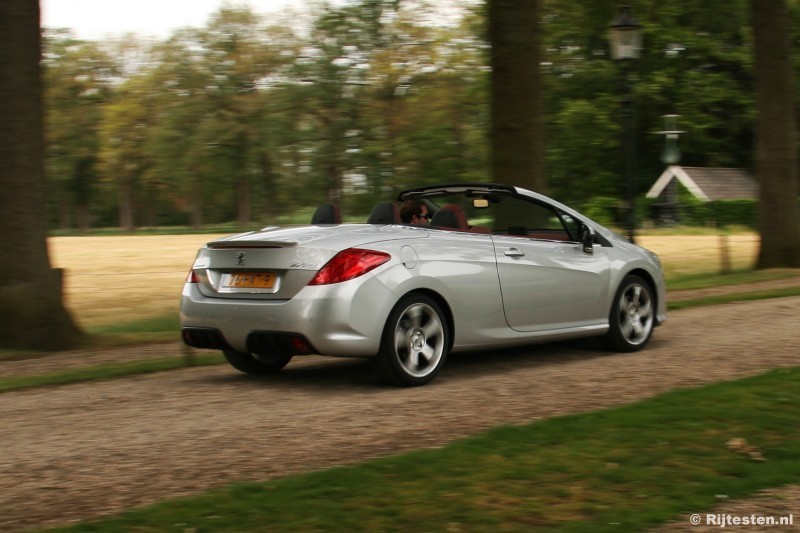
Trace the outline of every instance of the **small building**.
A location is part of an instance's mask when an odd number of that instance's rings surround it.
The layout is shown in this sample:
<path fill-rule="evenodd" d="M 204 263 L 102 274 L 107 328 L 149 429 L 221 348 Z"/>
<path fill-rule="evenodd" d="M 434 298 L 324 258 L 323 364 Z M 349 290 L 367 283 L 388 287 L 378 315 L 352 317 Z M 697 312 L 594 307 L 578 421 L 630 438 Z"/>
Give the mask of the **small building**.
<path fill-rule="evenodd" d="M 718 201 L 722 200 L 757 199 L 758 195 L 758 185 L 747 170 L 735 168 L 686 167 L 677 165 L 672 165 L 666 168 L 645 196 L 650 199 L 658 199 L 653 205 L 653 217 L 657 222 L 669 224 L 677 221 L 680 204 L 680 185 L 701 202 Z"/>

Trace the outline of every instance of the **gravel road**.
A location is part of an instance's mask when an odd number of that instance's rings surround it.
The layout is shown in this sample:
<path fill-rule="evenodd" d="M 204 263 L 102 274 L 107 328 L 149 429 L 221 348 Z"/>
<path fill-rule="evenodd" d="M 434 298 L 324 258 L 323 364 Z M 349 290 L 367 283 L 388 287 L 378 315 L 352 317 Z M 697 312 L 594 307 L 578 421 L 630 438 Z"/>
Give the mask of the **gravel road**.
<path fill-rule="evenodd" d="M 280 375 L 264 378 L 241 375 L 227 366 L 201 367 L 101 382 L 39 388 L 0 394 L 0 418 L 3 430 L 0 442 L 0 531 L 14 531 L 112 514 L 129 507 L 193 493 L 236 480 L 255 480 L 388 455 L 416 448 L 437 446 L 500 424 L 512 424 L 622 404 L 674 389 L 757 374 L 772 368 L 800 365 L 800 296 L 689 309 L 671 313 L 667 324 L 657 329 L 649 348 L 639 353 L 622 355 L 604 352 L 592 341 L 553 344 L 501 352 L 452 355 L 438 379 L 428 386 L 411 389 L 388 388 L 376 382 L 363 362 L 318 357 L 294 360 Z"/>

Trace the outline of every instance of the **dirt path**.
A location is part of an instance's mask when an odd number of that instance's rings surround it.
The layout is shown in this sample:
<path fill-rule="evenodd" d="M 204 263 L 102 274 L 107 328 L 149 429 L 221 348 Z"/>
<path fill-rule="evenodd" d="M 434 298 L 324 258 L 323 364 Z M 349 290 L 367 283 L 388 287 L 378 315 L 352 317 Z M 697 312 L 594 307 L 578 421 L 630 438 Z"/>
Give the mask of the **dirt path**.
<path fill-rule="evenodd" d="M 101 382 L 33 389 L 0 394 L 0 418 L 4 432 L 0 445 L 0 530 L 12 531 L 116 513 L 129 507 L 194 493 L 235 480 L 254 480 L 383 456 L 416 448 L 439 445 L 502 423 L 523 423 L 560 414 L 579 412 L 626 403 L 674 389 L 757 374 L 772 368 L 800 365 L 800 296 L 692 309 L 672 313 L 646 351 L 625 355 L 604 353 L 591 341 L 547 345 L 497 353 L 453 355 L 441 375 L 429 386 L 412 389 L 386 388 L 375 382 L 362 362 L 315 357 L 291 363 L 279 376 L 258 379 L 242 375 L 225 366 L 196 368 Z"/>

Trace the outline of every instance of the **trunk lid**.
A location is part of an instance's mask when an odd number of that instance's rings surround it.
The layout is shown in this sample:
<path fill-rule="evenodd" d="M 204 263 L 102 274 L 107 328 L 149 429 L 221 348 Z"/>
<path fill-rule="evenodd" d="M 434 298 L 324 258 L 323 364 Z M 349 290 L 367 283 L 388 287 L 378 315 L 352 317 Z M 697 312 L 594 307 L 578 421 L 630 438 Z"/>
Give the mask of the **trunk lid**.
<path fill-rule="evenodd" d="M 359 224 L 332 226 L 292 228 L 266 228 L 257 232 L 239 234 L 211 241 L 199 251 L 192 268 L 194 277 L 202 294 L 208 297 L 267 300 L 288 300 L 298 293 L 335 254 L 344 249 L 382 241 L 427 236 L 427 231 L 399 226 L 375 226 Z"/>

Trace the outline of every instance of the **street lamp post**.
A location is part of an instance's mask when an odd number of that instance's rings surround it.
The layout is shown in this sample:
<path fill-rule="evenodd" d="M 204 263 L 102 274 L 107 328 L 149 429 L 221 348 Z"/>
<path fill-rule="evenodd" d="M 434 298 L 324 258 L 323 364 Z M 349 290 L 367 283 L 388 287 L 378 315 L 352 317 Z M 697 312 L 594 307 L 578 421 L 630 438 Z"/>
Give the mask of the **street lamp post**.
<path fill-rule="evenodd" d="M 665 130 L 656 132 L 658 134 L 665 135 L 665 144 L 660 157 L 662 162 L 666 165 L 675 165 L 680 162 L 681 154 L 677 143 L 680 135 L 686 132 L 676 129 L 677 119 L 680 115 L 671 114 L 663 116 L 665 123 Z"/>
<path fill-rule="evenodd" d="M 685 132 L 677 129 L 677 119 L 680 115 L 671 114 L 667 115 L 663 115 L 665 127 L 665 130 L 654 132 L 658 134 L 664 135 L 665 142 L 660 157 L 662 163 L 668 166 L 676 165 L 680 162 L 681 154 L 678 144 L 679 136 Z M 673 224 L 678 221 L 678 213 L 679 199 L 676 191 L 667 189 L 665 199 L 657 206 L 659 221 Z"/>
<path fill-rule="evenodd" d="M 630 66 L 631 60 L 638 59 L 642 49 L 642 37 L 641 26 L 632 15 L 629 7 L 621 7 L 609 24 L 609 41 L 612 59 L 619 61 L 622 65 L 623 77 L 623 94 L 621 102 L 624 133 L 624 162 L 627 199 L 627 228 L 629 242 L 635 242 L 636 213 L 635 208 L 636 185 L 635 170 L 636 151 L 635 142 L 635 121 L 633 101 L 633 94 L 630 76 Z"/>

